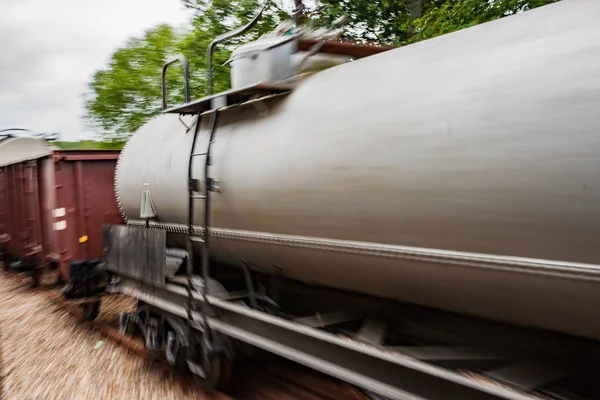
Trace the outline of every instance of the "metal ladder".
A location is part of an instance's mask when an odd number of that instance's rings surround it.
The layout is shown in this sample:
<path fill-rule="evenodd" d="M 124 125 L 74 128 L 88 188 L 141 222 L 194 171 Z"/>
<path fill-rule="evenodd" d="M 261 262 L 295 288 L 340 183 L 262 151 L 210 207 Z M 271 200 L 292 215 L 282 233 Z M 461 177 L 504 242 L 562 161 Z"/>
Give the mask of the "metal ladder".
<path fill-rule="evenodd" d="M 197 113 L 189 158 L 187 179 L 188 187 L 188 230 L 186 273 L 187 305 L 186 303 L 188 332 L 187 333 L 188 347 L 187 361 L 189 369 L 197 376 L 204 380 L 210 379 L 209 372 L 211 355 L 218 352 L 218 348 L 214 345 L 213 336 L 207 321 L 207 316 L 210 305 L 207 296 L 207 284 L 210 274 L 210 219 L 211 201 L 210 194 L 213 189 L 213 182 L 209 175 L 211 160 L 211 150 L 217 123 L 218 113 L 217 107 L 213 107 L 210 117 L 210 131 L 206 152 L 195 153 L 197 140 L 203 116 L 208 114 Z M 185 57 L 181 55 L 176 58 L 164 64 L 162 71 L 162 82 L 163 110 L 167 109 L 166 94 L 166 72 L 169 66 L 178 61 L 182 63 L 184 78 L 184 94 L 186 103 L 189 103 L 188 63 Z M 194 227 L 195 201 L 204 200 L 204 218 L 201 231 L 197 232 Z M 201 282 L 193 280 L 194 264 L 194 243 L 200 244 L 201 254 Z M 204 187 L 200 189 L 200 180 L 193 178 L 194 160 L 201 155 L 205 157 L 204 171 L 203 176 Z M 195 363 L 196 331 L 201 331 L 202 365 Z M 194 297 L 195 291 L 203 296 L 203 302 L 198 302 Z M 200 321 L 194 320 L 194 313 L 199 309 L 201 317 Z"/>
<path fill-rule="evenodd" d="M 211 110 L 207 113 L 198 112 L 194 129 L 188 165 L 188 234 L 187 251 L 188 255 L 186 269 L 187 283 L 186 287 L 187 295 L 188 352 L 187 359 L 188 366 L 191 371 L 206 382 L 210 381 L 212 356 L 223 351 L 217 338 L 212 332 L 208 323 L 208 315 L 210 311 L 210 306 L 207 293 L 210 274 L 210 233 L 211 193 L 215 188 L 215 182 L 209 175 L 210 167 L 212 163 L 211 152 L 217 125 L 219 107 L 226 105 L 219 103 L 223 100 L 216 95 L 211 101 Z M 245 25 L 217 37 L 210 43 L 207 53 L 207 76 L 209 97 L 213 92 L 212 65 L 213 53 L 216 45 L 233 37 L 243 34 L 252 28 L 258 21 L 268 5 L 267 0 L 256 15 Z M 162 71 L 162 86 L 163 110 L 167 110 L 166 93 L 166 71 L 168 66 L 178 61 L 182 62 L 184 77 L 184 94 L 186 103 L 189 103 L 188 64 L 184 56 L 180 56 L 164 64 Z M 197 139 L 201 124 L 202 116 L 210 114 L 209 137 L 205 152 L 195 153 Z M 193 252 L 195 243 L 200 244 L 201 252 L 201 283 L 196 283 L 193 278 L 194 262 Z M 204 200 L 204 217 L 202 229 L 198 234 L 194 228 L 195 200 Z M 199 188 L 199 181 L 193 177 L 194 159 L 205 156 L 204 173 L 204 183 L 203 188 Z M 195 330 L 201 331 L 202 365 L 195 363 Z M 201 321 L 194 321 L 194 311 L 200 309 Z M 203 298 L 203 302 L 198 302 L 194 297 L 194 292 L 199 292 Z"/>
<path fill-rule="evenodd" d="M 214 187 L 212 179 L 209 175 L 211 163 L 211 151 L 218 119 L 218 109 L 211 111 L 208 144 L 205 152 L 195 153 L 196 144 L 201 122 L 201 114 L 198 115 L 194 131 L 188 166 L 188 191 L 189 195 L 188 210 L 188 241 L 187 248 L 188 256 L 186 272 L 187 278 L 187 312 L 189 333 L 188 358 L 188 366 L 192 372 L 202 378 L 207 378 L 207 371 L 212 353 L 218 353 L 220 350 L 216 344 L 209 326 L 207 314 L 209 313 L 210 306 L 207 295 L 208 285 L 210 274 L 210 229 L 211 193 Z M 200 244 L 201 252 L 201 275 L 202 279 L 199 284 L 193 280 L 194 261 L 193 252 L 195 243 Z M 205 156 L 204 171 L 204 182 L 203 189 L 199 188 L 199 181 L 193 177 L 194 158 Z M 203 365 L 201 366 L 194 362 L 194 329 L 199 329 L 202 333 L 201 345 L 203 353 L 202 357 Z M 194 227 L 195 200 L 204 200 L 203 224 L 201 231 L 197 233 Z M 203 296 L 203 301 L 199 305 L 193 296 L 195 290 Z M 201 316 L 199 323 L 194 320 L 194 312 L 199 308 Z"/>

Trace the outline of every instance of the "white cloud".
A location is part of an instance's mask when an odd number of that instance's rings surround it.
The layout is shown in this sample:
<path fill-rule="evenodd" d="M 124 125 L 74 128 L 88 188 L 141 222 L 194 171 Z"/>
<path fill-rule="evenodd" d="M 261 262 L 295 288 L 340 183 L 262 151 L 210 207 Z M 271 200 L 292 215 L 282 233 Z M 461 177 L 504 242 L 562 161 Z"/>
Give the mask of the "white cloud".
<path fill-rule="evenodd" d="M 59 131 L 65 140 L 75 140 L 92 136 L 93 132 L 86 131 L 82 116 L 84 112 L 82 97 L 94 72 L 105 65 L 114 51 L 130 37 L 141 35 L 144 31 L 162 23 L 181 26 L 187 22 L 189 14 L 178 0 L 0 0 L 0 128 L 21 127 L 39 131 Z"/>

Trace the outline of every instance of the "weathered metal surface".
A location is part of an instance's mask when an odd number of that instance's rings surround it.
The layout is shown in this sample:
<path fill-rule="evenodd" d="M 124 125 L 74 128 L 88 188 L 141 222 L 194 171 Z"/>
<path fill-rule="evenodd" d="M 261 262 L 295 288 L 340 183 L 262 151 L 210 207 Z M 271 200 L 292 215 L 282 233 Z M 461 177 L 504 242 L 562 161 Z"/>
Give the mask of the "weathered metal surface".
<path fill-rule="evenodd" d="M 165 287 L 166 263 L 166 231 L 114 225 L 104 225 L 103 229 L 104 243 L 106 250 L 106 266 L 107 270 L 115 272 L 122 276 L 126 276 L 151 285 L 159 287 Z"/>
<path fill-rule="evenodd" d="M 221 191 L 213 194 L 213 255 L 236 266 L 240 257 L 269 274 L 279 264 L 285 277 L 478 316 L 600 339 L 600 328 L 594 305 L 599 302 L 600 258 L 600 185 L 599 96 L 600 38 L 600 3 L 593 0 L 566 0 L 559 3 L 319 72 L 303 82 L 290 94 L 222 110 L 214 144 L 212 178 L 219 179 Z M 124 149 L 116 182 L 124 215 L 138 219 L 143 184 L 149 183 L 159 223 L 187 224 L 187 161 L 192 137 L 175 115 L 162 115 L 141 128 Z M 206 151 L 209 128 L 204 117 L 194 154 Z M 202 162 L 196 162 L 195 178 L 202 179 Z M 201 226 L 201 213 L 193 219 Z"/>
<path fill-rule="evenodd" d="M 4 247 L 4 245 L 8 243 L 10 236 L 9 237 L 10 228 L 8 196 L 8 186 L 7 178 L 8 173 L 6 167 L 0 167 L 0 247 Z"/>
<path fill-rule="evenodd" d="M 54 152 L 56 188 L 56 207 L 53 214 L 53 226 L 58 235 L 61 259 L 61 275 L 66 282 L 69 277 L 69 261 L 98 258 L 103 258 L 104 250 L 102 240 L 102 224 L 121 224 L 122 220 L 115 199 L 113 183 L 115 167 L 119 152 L 115 150 L 62 150 Z"/>
<path fill-rule="evenodd" d="M 38 175 L 37 177 L 40 196 L 39 198 L 40 204 L 40 212 L 45 262 L 59 262 L 60 256 L 58 245 L 58 238 L 53 225 L 54 220 L 53 213 L 56 207 L 56 189 L 54 161 L 52 157 L 46 157 L 38 161 Z"/>
<path fill-rule="evenodd" d="M 9 257 L 15 261 L 24 261 L 18 268 L 27 268 L 46 265 L 48 258 L 45 256 L 53 251 L 52 242 L 52 234 L 46 229 L 49 218 L 45 192 L 46 188 L 45 181 L 41 175 L 45 172 L 52 153 L 52 148 L 45 140 L 30 138 L 8 138 L 0 141 L 0 241 L 2 245 L 2 250 L 8 252 Z"/>

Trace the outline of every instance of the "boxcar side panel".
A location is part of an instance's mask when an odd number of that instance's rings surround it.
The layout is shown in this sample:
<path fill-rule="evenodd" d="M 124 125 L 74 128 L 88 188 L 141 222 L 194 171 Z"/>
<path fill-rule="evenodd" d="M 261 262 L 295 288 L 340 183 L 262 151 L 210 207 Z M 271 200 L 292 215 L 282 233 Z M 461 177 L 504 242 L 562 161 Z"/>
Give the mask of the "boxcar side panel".
<path fill-rule="evenodd" d="M 57 232 L 57 236 L 59 245 L 60 263 L 60 270 L 61 276 L 64 280 L 68 280 L 68 265 L 71 260 L 79 258 L 78 246 L 72 244 L 77 242 L 78 238 L 78 230 L 75 225 L 77 220 L 73 213 L 77 212 L 74 189 L 74 172 L 72 163 L 64 162 L 58 159 L 55 168 L 55 177 L 57 182 L 55 195 L 57 200 L 53 215 L 53 229 Z"/>
<path fill-rule="evenodd" d="M 43 199 L 48 195 L 53 196 L 53 189 L 46 190 L 47 180 L 40 177 L 40 168 L 47 163 L 52 163 L 52 146 L 45 141 L 37 138 L 9 138 L 0 139 L 0 242 L 3 252 L 7 252 L 10 259 L 14 261 L 28 261 L 20 266 L 27 269 L 45 265 L 44 255 L 46 237 L 44 232 L 48 230 L 46 221 L 50 222 L 51 217 L 48 212 L 43 206 Z M 54 233 L 50 233 L 47 238 L 49 242 Z"/>
<path fill-rule="evenodd" d="M 10 238 L 9 233 L 10 229 L 9 212 L 8 187 L 7 189 L 7 167 L 0 167 L 0 247 L 3 248 L 8 244 Z"/>
<path fill-rule="evenodd" d="M 27 257 L 36 257 L 41 256 L 43 248 L 42 247 L 42 213 L 40 207 L 40 199 L 41 195 L 38 183 L 38 162 L 42 160 L 33 160 L 22 163 L 23 175 L 23 194 L 24 202 L 23 207 L 25 218 L 25 225 L 23 241 L 23 248 L 25 249 Z"/>
<path fill-rule="evenodd" d="M 4 231 L 10 241 L 7 247 L 13 257 L 21 259 L 29 259 L 40 258 L 40 264 L 43 251 L 42 228 L 42 211 L 40 207 L 40 193 L 38 181 L 38 162 L 46 158 L 12 164 L 5 167 L 2 180 L 3 202 L 4 213 L 2 219 L 4 226 Z"/>
<path fill-rule="evenodd" d="M 55 170 L 54 158 L 48 157 L 43 159 L 39 160 L 38 167 L 38 184 L 40 195 L 39 199 L 40 203 L 41 226 L 42 228 L 42 238 L 45 260 L 47 262 L 55 262 L 59 260 L 60 256 L 58 249 L 57 235 L 53 225 L 53 214 L 56 207 L 56 195 Z"/>
<path fill-rule="evenodd" d="M 23 169 L 21 163 L 17 163 L 9 166 L 9 187 L 10 211 L 11 229 L 10 236 L 11 236 L 10 249 L 11 253 L 14 257 L 25 258 L 25 252 L 23 248 L 23 239 L 26 234 L 25 229 L 25 216 L 23 210 L 23 205 L 24 201 L 23 196 Z"/>
<path fill-rule="evenodd" d="M 68 279 L 68 266 L 71 261 L 96 258 L 102 258 L 104 254 L 102 238 L 102 224 L 119 224 L 123 223 L 116 201 L 114 191 L 114 173 L 119 151 L 64 151 L 56 152 L 56 162 L 57 202 L 55 212 L 54 225 L 59 234 L 59 246 L 61 254 L 60 270 L 63 279 Z"/>

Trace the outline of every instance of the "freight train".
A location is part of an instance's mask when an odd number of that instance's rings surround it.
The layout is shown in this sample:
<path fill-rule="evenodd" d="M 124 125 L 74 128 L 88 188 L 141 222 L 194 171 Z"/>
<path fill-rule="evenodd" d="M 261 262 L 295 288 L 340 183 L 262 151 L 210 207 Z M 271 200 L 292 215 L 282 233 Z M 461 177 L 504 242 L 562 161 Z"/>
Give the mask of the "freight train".
<path fill-rule="evenodd" d="M 123 223 L 112 188 L 115 166 L 120 152 L 108 150 L 80 151 L 76 150 L 59 150 L 46 140 L 25 135 L 17 136 L 6 135 L 0 139 L 0 256 L 4 268 L 32 273 L 32 285 L 37 287 L 41 273 L 47 268 L 60 269 L 60 279 L 66 282 L 69 278 L 69 265 L 72 261 L 103 257 L 102 225 Z"/>
<path fill-rule="evenodd" d="M 63 271 L 70 279 L 69 296 L 91 299 L 90 319 L 97 313 L 98 292 L 118 293 L 138 299 L 138 310 L 121 316 L 122 330 L 142 336 L 149 350 L 193 374 L 208 387 L 225 382 L 233 357 L 244 349 L 244 344 L 283 356 L 386 397 L 396 399 L 526 399 L 531 391 L 562 399 L 582 389 L 581 376 L 597 376 L 594 366 L 600 358 L 600 329 L 594 313 L 600 279 L 600 185 L 600 117 L 600 3 L 593 0 L 565 0 L 558 3 L 398 49 L 353 45 L 318 39 L 293 30 L 278 31 L 237 49 L 230 58 L 233 89 L 169 108 L 166 103 L 165 73 L 174 61 L 183 62 L 187 96 L 187 65 L 183 56 L 163 67 L 163 113 L 143 126 L 130 139 L 118 158 L 111 197 L 121 214 L 114 222 L 97 220 L 94 232 L 103 232 L 103 252 L 86 258 L 101 257 L 103 262 L 71 262 Z M 208 52 L 209 65 L 215 45 L 252 27 L 260 14 L 244 28 L 214 40 Z M 59 202 L 52 210 L 88 214 Z M 81 228 L 70 236 L 85 244 L 87 231 Z M 458 373 L 464 369 L 477 372 L 486 382 Z"/>

